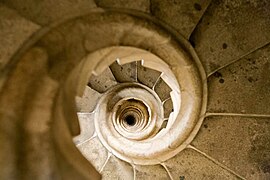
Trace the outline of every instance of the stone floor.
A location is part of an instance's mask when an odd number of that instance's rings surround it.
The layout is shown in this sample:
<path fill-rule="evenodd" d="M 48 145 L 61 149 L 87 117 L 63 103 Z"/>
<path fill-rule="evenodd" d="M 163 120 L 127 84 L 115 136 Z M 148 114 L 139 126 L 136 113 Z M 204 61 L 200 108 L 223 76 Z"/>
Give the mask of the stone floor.
<path fill-rule="evenodd" d="M 149 166 L 141 166 L 127 163 L 117 158 L 106 150 L 95 135 L 93 130 L 89 131 L 87 137 L 93 137 L 83 142 L 76 142 L 83 155 L 89 160 L 102 175 L 104 179 L 194 179 L 260 179 L 265 180 L 270 179 L 270 51 L 270 1 L 264 0 L 205 0 L 201 1 L 197 0 L 184 1 L 178 0 L 140 0 L 136 1 L 126 0 L 80 0 L 76 1 L 66 0 L 53 0 L 43 1 L 27 0 L 23 2 L 18 0 L 0 0 L 0 70 L 8 68 L 10 59 L 26 44 L 31 42 L 32 37 L 38 38 L 37 34 L 50 28 L 67 19 L 87 14 L 98 8 L 114 8 L 118 11 L 127 11 L 136 14 L 146 13 L 161 21 L 174 31 L 180 34 L 189 41 L 196 51 L 205 69 L 207 75 L 208 95 L 207 111 L 202 125 L 194 140 L 182 151 L 173 158 L 161 164 Z M 90 120 L 94 117 L 80 117 L 81 124 Z M 60 32 L 55 39 L 60 39 L 68 32 Z M 54 41 L 54 37 L 48 37 L 48 42 Z M 96 45 L 90 43 L 91 47 Z"/>

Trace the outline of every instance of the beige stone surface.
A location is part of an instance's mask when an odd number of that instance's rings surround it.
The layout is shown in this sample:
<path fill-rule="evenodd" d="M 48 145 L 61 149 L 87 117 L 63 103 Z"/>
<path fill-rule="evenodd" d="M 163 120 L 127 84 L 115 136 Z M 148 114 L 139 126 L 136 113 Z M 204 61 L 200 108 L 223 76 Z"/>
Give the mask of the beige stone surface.
<path fill-rule="evenodd" d="M 198 23 L 199 22 L 211 1 L 212 0 L 186 0 L 188 1 L 182 0 L 151 0 L 151 11 L 152 15 L 169 25 L 179 33 L 187 39 L 188 39 Z"/>
<path fill-rule="evenodd" d="M 155 92 L 157 93 L 162 102 L 169 98 L 170 98 L 170 93 L 172 90 L 165 81 L 161 78 L 157 81 L 157 82 L 154 87 Z"/>
<path fill-rule="evenodd" d="M 154 179 L 159 180 L 165 180 L 170 179 L 170 178 L 167 172 L 164 168 L 164 167 L 159 164 L 160 165 L 145 166 L 141 166 L 135 165 L 135 179 L 137 180 L 141 179 L 150 180 Z"/>
<path fill-rule="evenodd" d="M 91 74 L 88 85 L 91 89 L 100 93 L 104 93 L 105 92 L 109 89 L 117 84 L 117 82 L 114 76 L 114 75 L 108 67 L 102 72 L 102 73 L 97 76 L 93 74 L 92 76 Z"/>
<path fill-rule="evenodd" d="M 39 25 L 36 24 L 22 17 L 15 11 L 7 7 L 1 3 L 0 4 L 0 69 L 1 69 L 8 63 L 11 58 L 15 53 L 28 38 L 40 28 Z"/>
<path fill-rule="evenodd" d="M 86 86 L 82 97 L 76 96 L 76 101 L 77 111 L 80 112 L 89 113 L 94 111 L 97 103 L 99 99 L 101 96 L 102 95 L 88 86 Z"/>
<path fill-rule="evenodd" d="M 116 62 L 114 62 L 114 63 L 110 65 L 110 69 L 113 74 L 115 78 L 119 83 L 130 82 L 136 82 L 137 80 L 137 62 L 134 62 L 126 64 L 121 65 Z"/>
<path fill-rule="evenodd" d="M 192 143 L 195 147 L 204 152 L 221 163 L 225 165 L 229 168 L 233 170 L 247 179 L 265 179 L 265 180 L 270 178 L 270 171 L 269 167 L 270 157 L 270 118 L 265 118 L 231 117 L 217 117 L 213 116 L 206 119 L 204 122 L 200 131 Z"/>
<path fill-rule="evenodd" d="M 135 10 L 146 12 L 149 12 L 150 10 L 150 0 L 116 0 L 95 0 L 96 4 L 100 7 L 109 8 L 119 8 Z"/>
<path fill-rule="evenodd" d="M 213 74 L 208 80 L 209 97 L 207 110 L 208 112 L 229 113 L 256 114 L 270 114 L 270 78 L 269 74 L 270 70 L 270 45 L 268 45 L 262 48 L 232 64 Z"/>
<path fill-rule="evenodd" d="M 43 1 L 29 0 L 24 0 L 23 2 L 20 0 L 3 0 L 1 1 L 9 7 L 14 9 L 20 14 L 26 18 L 40 25 L 44 26 L 56 21 L 67 18 L 68 17 L 76 16 L 81 14 L 85 14 L 91 10 L 91 9 L 96 7 L 94 0 L 75 0 L 77 1 L 71 0 L 47 0 Z"/>
<path fill-rule="evenodd" d="M 171 98 L 169 99 L 168 99 L 163 103 L 164 109 L 164 118 L 169 118 L 169 117 L 172 111 L 173 112 L 174 111 L 173 107 L 173 103 Z"/>
<path fill-rule="evenodd" d="M 141 61 L 137 62 L 137 76 L 138 82 L 139 82 L 149 87 L 150 88 L 152 88 L 153 87 L 160 76 L 161 74 L 161 72 L 148 68 L 147 68 L 143 66 Z"/>
<path fill-rule="evenodd" d="M 112 155 L 106 164 L 104 168 L 101 173 L 102 175 L 102 179 L 107 180 L 115 179 L 122 180 L 134 180 L 134 171 L 132 166 L 128 163 L 119 159 L 116 157 Z"/>
<path fill-rule="evenodd" d="M 104 146 L 102 145 L 97 137 L 94 138 L 89 140 L 77 146 L 78 148 L 87 160 L 91 162 L 98 171 L 100 171 L 105 164 L 106 161 L 108 157 L 108 153 Z"/>
<path fill-rule="evenodd" d="M 204 65 L 207 74 L 211 73 L 217 69 L 232 62 L 270 42 L 270 28 L 269 30 L 270 23 L 269 19 L 270 13 L 270 1 L 264 0 L 250 0 L 246 1 L 236 0 L 223 0 L 221 1 L 212 1 L 204 15 L 192 35 L 190 40 Z"/>
<path fill-rule="evenodd" d="M 83 113 L 79 112 L 78 115 L 79 122 L 80 126 L 80 135 L 77 136 L 73 138 L 74 143 L 77 145 L 85 143 L 85 142 L 91 140 L 89 139 L 93 138 L 95 132 L 94 121 L 94 114 L 92 113 Z"/>
<path fill-rule="evenodd" d="M 171 174 L 174 180 L 175 179 L 208 179 L 219 179 L 234 180 L 239 179 L 238 177 L 216 164 L 201 154 L 191 149 L 186 149 L 181 152 L 171 159 L 163 163 L 167 166 L 167 167 Z"/>
<path fill-rule="evenodd" d="M 40 34 L 41 38 L 29 52 L 7 69 L 1 79 L 8 78 L 0 92 L 0 179 L 79 179 L 100 178 L 95 168 L 102 174 L 104 179 L 181 179 L 257 179 L 268 180 L 270 176 L 269 166 L 270 158 L 270 103 L 270 59 L 270 19 L 270 3 L 266 0 L 216 0 L 192 1 L 170 0 L 139 0 L 135 1 L 113 0 L 48 0 L 44 1 L 26 0 L 2 0 L 0 4 L 0 70 L 4 67 L 23 45 L 41 26 L 46 29 L 53 23 L 91 12 L 89 15 L 71 19 L 48 30 L 48 34 Z M 76 82 L 67 81 L 70 73 L 88 53 L 110 46 L 132 46 L 151 52 L 166 61 L 185 85 L 180 87 L 184 96 L 181 107 L 183 114 L 199 104 L 206 94 L 201 95 L 203 87 L 194 88 L 202 81 L 191 76 L 201 74 L 192 65 L 198 58 L 194 58 L 189 61 L 180 61 L 188 57 L 196 57 L 196 53 L 186 53 L 190 46 L 185 41 L 177 42 L 172 34 L 155 22 L 143 18 L 141 12 L 148 13 L 174 29 L 192 43 L 209 77 L 202 77 L 203 82 L 207 82 L 209 93 L 207 112 L 209 116 L 204 121 L 198 134 L 189 146 L 174 157 L 160 164 L 146 166 L 130 164 L 115 157 L 103 145 L 94 132 L 94 114 L 79 114 L 81 136 L 75 137 L 73 144 L 71 135 L 78 131 L 74 99 Z M 170 97 L 171 88 L 167 86 L 158 72 L 138 65 L 139 58 L 136 62 L 120 66 L 116 64 L 106 69 L 101 81 L 95 77 L 91 79 L 89 85 L 93 91 L 88 86 L 78 105 L 78 111 L 92 112 L 101 95 L 118 82 L 139 82 L 155 90 L 164 104 L 166 119 L 173 109 Z M 186 126 L 172 126 L 166 140 L 139 146 L 134 145 L 137 140 L 117 144 L 122 151 L 126 145 L 131 150 L 138 149 L 144 159 L 139 161 L 160 162 L 159 158 L 147 159 L 154 151 L 163 146 L 169 151 L 178 146 L 178 142 L 168 143 L 184 130 L 198 128 L 192 125 L 205 115 L 195 112 L 190 113 L 190 119 L 196 117 L 194 121 Z M 87 65 L 89 72 L 100 61 Z M 99 9 L 96 7 L 113 8 L 115 12 Z M 157 63 L 153 65 L 162 69 L 165 64 Z M 108 122 L 106 117 L 95 121 Z M 113 137 L 104 136 L 107 142 Z M 125 51 L 123 58 L 130 57 Z M 123 10 L 128 14 L 122 14 L 119 9 Z M 179 51 L 182 47 L 186 52 Z M 158 153 L 153 157 L 160 157 Z M 162 127 L 167 127 L 165 122 Z"/>
<path fill-rule="evenodd" d="M 9 77 L 9 81 L 3 85 L 6 92 L 1 92 L 0 99 L 1 104 L 0 111 L 0 146 L 2 147 L 0 150 L 0 164 L 1 168 L 0 179 L 14 179 L 36 177 L 41 177 L 44 175 L 40 173 L 39 168 L 34 168 L 38 164 L 44 168 L 44 173 L 48 175 L 54 174 L 53 169 L 48 166 L 55 166 L 54 158 L 56 158 L 51 150 L 52 146 L 50 134 L 47 124 L 51 122 L 48 110 L 52 107 L 53 102 L 50 100 L 54 95 L 57 85 L 48 78 L 45 78 L 46 73 L 47 55 L 43 49 L 33 48 L 26 53 L 16 67 Z M 41 111 L 38 122 L 36 121 L 37 111 Z M 41 103 L 44 97 L 48 98 L 45 105 Z M 48 87 L 44 88 L 42 83 L 38 82 L 48 83 Z M 23 173 L 19 174 L 18 167 L 22 168 Z M 40 158 L 38 163 L 35 159 L 35 155 Z M 20 145 L 21 154 L 18 153 L 18 145 Z M 36 108 L 31 108 L 31 105 L 36 105 Z M 40 94 L 32 91 L 39 90 Z M 41 125 L 37 128 L 35 123 Z M 34 153 L 29 153 L 31 149 Z M 32 98 L 28 97 L 31 93 Z M 20 127 L 20 134 L 18 131 Z M 32 164 L 34 167 L 30 168 Z M 38 80 L 37 77 L 41 77 Z"/>

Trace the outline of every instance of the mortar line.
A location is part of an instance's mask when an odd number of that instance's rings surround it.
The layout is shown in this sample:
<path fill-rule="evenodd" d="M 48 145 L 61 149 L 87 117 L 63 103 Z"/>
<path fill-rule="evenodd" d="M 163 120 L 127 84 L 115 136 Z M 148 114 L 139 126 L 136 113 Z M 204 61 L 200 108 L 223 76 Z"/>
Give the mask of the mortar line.
<path fill-rule="evenodd" d="M 134 61 L 136 62 L 136 70 L 135 68 L 136 72 L 136 82 L 138 82 L 138 61 Z"/>
<path fill-rule="evenodd" d="M 233 113 L 206 113 L 205 115 L 205 119 L 206 117 L 217 116 L 229 116 L 244 117 L 251 117 L 266 118 L 270 118 L 270 114 L 249 114 Z"/>
<path fill-rule="evenodd" d="M 202 19 L 206 13 L 210 5 L 212 0 L 210 0 L 206 3 L 208 3 L 207 6 L 202 14 L 198 20 L 195 25 L 191 30 L 191 31 L 187 36 L 187 40 L 190 40 L 190 38 L 197 28 L 200 23 Z"/>
<path fill-rule="evenodd" d="M 225 68 L 235 63 L 236 62 L 237 62 L 243 58 L 253 53 L 262 48 L 263 48 L 269 44 L 270 44 L 270 42 L 268 42 L 264 44 L 251 50 L 244 54 L 238 57 L 232 61 L 218 68 L 211 72 L 207 75 L 207 79 L 213 75 L 215 73 L 223 69 L 224 68 Z"/>
<path fill-rule="evenodd" d="M 107 151 L 108 152 L 108 156 L 107 156 L 106 160 L 100 170 L 100 172 L 101 174 L 107 164 L 112 154 L 111 153 Z"/>
<path fill-rule="evenodd" d="M 131 164 L 131 165 L 133 169 L 133 180 L 136 180 L 136 169 L 134 164 Z"/>
<path fill-rule="evenodd" d="M 88 139 L 76 145 L 78 147 L 89 141 L 90 141 L 96 137 L 97 137 L 97 135 L 95 131 L 94 134 Z"/>
<path fill-rule="evenodd" d="M 158 82 L 161 78 L 162 72 L 156 80 L 152 88 L 153 92 Z"/>
<path fill-rule="evenodd" d="M 195 147 L 191 145 L 189 145 L 186 147 L 194 150 L 202 155 L 217 165 L 223 169 L 226 170 L 239 178 L 243 180 L 247 180 L 245 178 L 229 168 L 223 164 L 218 161 L 207 154 L 203 152 Z"/>
<path fill-rule="evenodd" d="M 168 174 L 168 175 L 170 178 L 170 180 L 174 180 L 171 174 L 171 173 L 167 167 L 164 163 L 160 163 L 163 168 L 165 169 Z"/>
<path fill-rule="evenodd" d="M 167 101 L 171 99 L 171 95 L 170 97 L 165 99 L 165 100 L 162 101 L 162 105 L 163 104 Z"/>
<path fill-rule="evenodd" d="M 90 112 L 77 112 L 77 114 L 87 115 L 94 114 L 94 111 Z"/>

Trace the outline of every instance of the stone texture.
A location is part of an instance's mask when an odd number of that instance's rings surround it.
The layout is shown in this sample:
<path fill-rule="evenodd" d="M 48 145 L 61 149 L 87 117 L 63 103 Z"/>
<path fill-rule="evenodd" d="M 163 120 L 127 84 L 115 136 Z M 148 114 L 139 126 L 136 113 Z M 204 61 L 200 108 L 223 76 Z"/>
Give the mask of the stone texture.
<path fill-rule="evenodd" d="M 104 93 L 105 92 L 113 86 L 117 84 L 117 82 L 114 76 L 109 68 L 106 68 L 102 73 L 96 76 L 93 73 L 91 76 L 89 80 L 88 86 L 92 88 L 94 90 L 100 93 Z"/>
<path fill-rule="evenodd" d="M 212 0 L 187 0 L 189 1 L 181 0 L 151 0 L 151 12 L 154 16 L 163 21 L 172 27 L 185 37 L 188 40 L 190 36 L 193 31 L 196 27 L 197 24 L 203 15 L 208 6 L 211 1 Z"/>
<path fill-rule="evenodd" d="M 120 8 L 136 10 L 145 12 L 149 12 L 150 10 L 150 0 L 135 0 L 137 1 L 131 0 L 95 0 L 96 4 L 100 7 L 109 8 Z"/>
<path fill-rule="evenodd" d="M 214 1 L 191 38 L 192 43 L 198 52 L 207 69 L 208 74 L 249 52 L 269 42 L 269 3 L 265 1 L 223 1 Z M 98 17 L 88 16 L 66 24 L 57 29 L 38 43 L 48 50 L 49 58 L 48 66 L 51 70 L 51 75 L 60 81 L 72 70 L 78 61 L 88 53 L 97 49 L 113 45 L 132 45 L 150 50 L 153 44 L 162 47 L 162 42 L 168 42 L 169 36 L 164 37 L 164 41 L 155 39 L 149 24 L 142 21 L 134 20 L 128 16 L 111 18 L 113 15 L 109 13 L 107 17 L 103 14 Z M 269 179 L 269 119 L 239 118 L 232 118 L 218 117 L 215 122 L 209 118 L 205 122 L 202 129 L 192 144 L 238 173 L 250 179 Z M 209 78 L 209 112 L 262 113 L 269 113 L 269 80 L 268 76 L 269 68 L 269 50 L 263 49 L 251 55 L 250 59 L 242 60 L 216 73 Z M 24 128 L 36 126 L 36 119 L 41 120 L 38 113 L 45 110 L 42 102 L 36 101 L 31 105 L 24 96 L 32 97 L 31 91 L 46 93 L 46 87 L 41 86 L 40 90 L 34 89 L 30 82 L 34 78 L 39 78 L 36 74 L 40 73 L 37 65 L 38 61 L 31 62 L 29 57 L 27 63 L 17 65 L 23 67 L 21 71 L 11 74 L 15 80 L 9 82 L 0 98 L 1 104 L 1 132 L 1 165 L 2 169 L 0 175 L 4 179 L 14 179 L 17 174 L 17 153 L 20 137 L 20 131 L 11 122 L 18 121 L 25 104 L 29 105 L 28 124 Z M 88 12 L 94 6 L 93 1 L 80 0 L 76 2 L 68 0 L 64 1 L 56 0 L 41 1 L 27 0 L 23 2 L 16 0 L 1 0 L 7 5 L 15 9 L 22 15 L 41 25 L 46 25 L 66 17 Z M 200 154 L 191 149 L 187 149 L 165 163 L 174 179 L 232 179 L 236 177 Z M 178 7 L 170 1 L 163 7 L 163 1 L 153 1 L 151 9 L 154 15 L 172 26 L 187 38 L 193 30 L 208 5 L 206 0 L 204 5 L 194 1 L 181 2 Z M 3 43 L 0 47 L 0 55 L 4 54 L 4 65 L 11 56 L 24 40 L 28 38 L 39 26 L 29 22 L 3 6 L 0 7 L 0 36 Z M 96 137 L 78 146 L 84 155 L 100 171 L 109 154 Z M 113 179 L 133 179 L 133 170 L 131 165 L 112 156 L 103 170 L 104 178 Z M 76 158 L 65 142 L 61 144 L 62 150 L 56 160 L 62 166 L 61 171 L 72 180 L 73 178 L 69 172 L 80 159 Z M 136 179 L 169 179 L 168 174 L 161 165 L 155 166 L 136 166 Z M 147 12 L 149 6 L 138 1 L 127 3 L 119 0 L 107 2 L 113 4 L 107 7 L 123 7 Z M 31 161 L 21 161 L 27 164 L 24 168 L 29 172 L 34 171 L 38 175 L 43 176 L 42 172 L 36 171 L 39 165 L 49 164 L 46 158 L 47 151 L 45 157 L 37 166 L 32 167 Z M 29 145 L 25 153 L 44 148 L 43 144 L 30 144 L 38 138 L 34 136 L 32 140 L 22 142 Z M 76 165 L 77 175 L 88 175 L 85 170 L 90 166 L 81 167 Z M 169 94 L 162 82 L 156 86 L 161 94 Z M 28 154 L 29 159 L 25 156 L 19 158 L 28 160 L 35 160 L 41 157 L 34 154 Z M 60 161 L 63 155 L 73 157 L 69 159 L 74 161 Z M 28 129 L 40 131 L 42 127 Z M 32 112 L 32 107 L 37 108 L 38 112 Z M 44 173 L 48 175 L 51 171 L 47 169 Z M 179 19 L 173 17 L 183 17 L 183 21 Z M 86 120 L 84 126 L 90 125 Z M 44 118 L 50 118 L 48 113 Z M 100 20 L 105 24 L 99 25 Z M 191 5 L 186 8 L 184 4 Z M 92 134 L 93 129 L 87 133 Z M 156 47 L 154 52 L 159 52 Z M 58 103 L 56 107 L 62 107 Z M 162 96 L 163 101 L 167 98 Z M 104 1 L 99 1 L 101 5 Z M 170 55 L 170 50 L 166 52 Z"/>
<path fill-rule="evenodd" d="M 52 122 L 50 118 L 52 114 L 50 111 L 54 104 L 53 99 L 57 91 L 58 86 L 59 85 L 46 76 L 47 55 L 45 49 L 33 48 L 28 51 L 10 74 L 8 81 L 4 85 L 5 92 L 1 91 L 0 100 L 1 104 L 0 109 L 0 164 L 1 168 L 0 179 L 41 179 L 47 176 L 53 176 L 57 177 L 55 157 L 52 140 L 50 125 Z"/>
<path fill-rule="evenodd" d="M 208 80 L 209 92 L 209 98 L 207 110 L 209 112 L 241 113 L 248 114 L 270 114 L 270 107 L 269 109 L 270 101 L 270 78 L 269 74 L 270 70 L 270 45 L 268 45 L 263 48 L 257 51 L 226 67 L 210 76 Z"/>
<path fill-rule="evenodd" d="M 118 82 L 122 83 L 127 82 L 136 82 L 137 80 L 137 62 L 133 62 L 121 65 L 120 65 L 116 62 L 114 62 L 111 66 L 110 64 L 110 68 L 114 76 L 117 81 Z"/>
<path fill-rule="evenodd" d="M 94 138 L 84 143 L 77 146 L 77 147 L 88 161 L 90 161 L 93 166 L 94 166 L 99 172 L 105 163 L 108 156 L 108 154 L 107 150 L 103 146 L 97 137 Z"/>
<path fill-rule="evenodd" d="M 148 68 L 144 67 L 141 63 L 141 61 L 137 63 L 138 71 L 137 69 L 138 73 L 138 82 L 139 82 L 149 87 L 150 88 L 152 88 L 155 84 L 156 82 L 159 78 L 161 74 L 162 73 L 155 70 Z"/>
<path fill-rule="evenodd" d="M 229 180 L 238 179 L 237 177 L 226 170 L 225 170 L 194 150 L 190 149 L 185 149 L 171 159 L 168 160 L 164 163 L 167 167 L 171 174 L 173 178 L 174 179 L 178 179 L 182 180 L 187 179 L 194 179 L 196 176 L 196 179 L 225 179 Z"/>
<path fill-rule="evenodd" d="M 172 91 L 171 89 L 167 84 L 161 77 L 157 82 L 154 88 L 155 91 L 161 100 L 162 102 L 167 99 L 170 98 L 170 92 Z"/>
<path fill-rule="evenodd" d="M 169 118 L 170 115 L 173 111 L 173 104 L 172 99 L 169 99 L 165 101 L 163 105 L 164 111 L 164 118 Z"/>
<path fill-rule="evenodd" d="M 39 86 L 35 94 L 31 94 L 31 98 L 29 98 L 26 107 L 25 119 L 24 120 L 22 137 L 20 147 L 22 153 L 20 158 L 20 161 L 22 172 L 19 179 L 46 179 L 50 177 L 60 178 L 57 169 L 57 165 L 56 154 L 54 150 L 54 145 L 50 124 L 52 124 L 52 118 L 51 120 L 52 113 L 49 113 L 54 105 L 54 98 L 57 93 L 58 84 L 52 80 L 48 77 L 43 77 L 45 78 L 40 78 L 37 82 L 38 86 Z"/>
<path fill-rule="evenodd" d="M 221 67 L 230 63 L 248 53 L 253 51 L 269 42 L 270 42 L 270 18 L 269 20 L 270 12 L 270 1 L 266 0 L 249 0 L 245 1 L 239 0 L 217 0 L 211 2 L 211 3 L 190 39 L 197 52 L 200 59 L 205 67 L 207 74 L 209 74 Z"/>
<path fill-rule="evenodd" d="M 61 96 L 56 102 L 54 112 L 52 129 L 56 154 L 56 160 L 59 167 L 57 170 L 61 176 L 61 179 L 65 179 L 70 180 L 74 179 L 74 176 L 77 179 L 101 179 L 101 175 L 97 171 L 93 165 L 85 158 L 84 158 L 82 154 L 76 147 L 72 139 L 72 134 L 78 133 L 73 131 L 75 130 L 70 128 L 69 121 L 73 121 L 77 122 L 77 120 L 75 108 L 69 111 L 66 111 L 69 104 L 65 101 L 68 99 L 71 100 L 72 96 L 69 98 Z"/>
<path fill-rule="evenodd" d="M 255 118 L 231 117 L 208 117 L 204 122 L 201 129 L 192 144 L 197 148 L 220 162 L 244 177 L 248 179 L 270 179 L 270 173 L 270 119 L 268 118 L 263 119 Z"/>
<path fill-rule="evenodd" d="M 23 3 L 19 0 L 2 0 L 3 3 L 10 7 L 14 9 L 20 14 L 26 18 L 33 21 L 34 22 L 41 25 L 46 25 L 61 19 L 68 17 L 70 17 L 81 14 L 85 14 L 91 10 L 91 9 L 96 7 L 94 0 L 75 0 L 77 1 L 71 0 L 47 0 L 43 1 L 29 0 L 24 0 Z"/>
<path fill-rule="evenodd" d="M 96 106 L 98 101 L 101 96 L 101 94 L 87 86 L 86 87 L 84 93 L 82 97 L 78 97 L 77 95 L 76 99 L 77 111 L 80 112 L 86 112 L 88 113 L 93 112 Z"/>
<path fill-rule="evenodd" d="M 155 179 L 160 180 L 166 180 L 170 179 L 170 178 L 168 174 L 164 168 L 160 165 L 142 166 L 136 165 L 135 168 L 136 173 L 135 175 L 135 179 L 138 180 L 142 180 L 140 179 L 147 180 L 151 180 Z"/>
<path fill-rule="evenodd" d="M 10 59 L 14 54 L 27 39 L 35 32 L 40 28 L 39 26 L 35 24 L 30 21 L 25 19 L 19 15 L 18 14 L 17 12 L 6 7 L 2 4 L 0 2 L 0 69 L 1 69 L 7 64 Z"/>
<path fill-rule="evenodd" d="M 55 107 L 62 108 L 55 99 L 58 93 L 58 84 L 47 76 L 48 57 L 45 49 L 37 48 L 30 48 L 11 71 L 8 78 L 1 90 L 0 100 L 2 105 L 0 109 L 1 121 L 0 141 L 1 145 L 0 152 L 0 164 L 1 168 L 0 179 L 46 179 L 50 178 L 57 179 L 71 179 L 71 177 L 77 177 L 77 179 L 89 179 L 90 175 L 94 179 L 98 179 L 99 175 L 91 165 L 84 159 L 75 147 L 71 140 L 71 136 L 66 124 L 61 124 L 63 121 L 61 112 L 56 113 L 53 111 Z M 72 158 L 76 159 L 71 166 L 70 165 Z M 71 158 L 66 158 L 67 151 Z M 58 114 L 56 119 L 51 118 Z M 59 143 L 59 138 L 63 144 Z M 63 173 L 63 168 L 66 171 Z"/>
<path fill-rule="evenodd" d="M 94 122 L 94 114 L 92 113 L 78 113 L 78 117 L 80 126 L 80 135 L 73 138 L 74 143 L 77 145 L 82 143 L 88 140 L 93 137 L 95 131 Z"/>
<path fill-rule="evenodd" d="M 120 180 L 134 180 L 134 172 L 132 166 L 128 163 L 123 161 L 112 155 L 101 173 L 102 173 L 102 179 L 107 180 L 117 179 Z"/>

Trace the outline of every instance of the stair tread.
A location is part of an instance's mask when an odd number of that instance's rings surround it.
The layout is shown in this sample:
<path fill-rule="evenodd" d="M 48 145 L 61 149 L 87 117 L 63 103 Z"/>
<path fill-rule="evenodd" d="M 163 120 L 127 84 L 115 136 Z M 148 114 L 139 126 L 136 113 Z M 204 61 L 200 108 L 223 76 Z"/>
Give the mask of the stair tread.
<path fill-rule="evenodd" d="M 101 143 L 97 137 L 94 138 L 78 146 L 77 147 L 88 161 L 90 161 L 93 166 L 94 166 L 99 172 L 105 163 L 108 156 L 108 153 L 104 146 Z"/>
<path fill-rule="evenodd" d="M 112 72 L 114 76 L 117 81 L 118 82 L 122 83 L 127 82 L 137 82 L 137 62 L 133 62 L 121 65 L 116 62 L 115 62 L 111 65 L 110 66 L 111 72 Z"/>
<path fill-rule="evenodd" d="M 151 165 L 143 166 L 135 165 L 135 169 L 136 173 L 135 180 L 139 180 L 144 179 L 148 180 L 153 179 L 166 180 L 170 179 L 170 178 L 166 170 L 159 164 L 157 165 Z"/>
<path fill-rule="evenodd" d="M 73 138 L 74 143 L 77 145 L 83 143 L 93 137 L 94 133 L 95 133 L 94 120 L 94 114 L 92 113 L 77 113 L 78 117 L 80 126 L 80 135 L 77 136 Z"/>
<path fill-rule="evenodd" d="M 172 99 L 169 99 L 165 101 L 163 105 L 164 111 L 164 118 L 169 118 L 170 115 L 173 111 L 173 104 Z"/>
<path fill-rule="evenodd" d="M 160 78 L 157 82 L 154 88 L 154 90 L 157 94 L 162 102 L 169 98 L 170 98 L 170 93 L 172 90 L 162 78 Z"/>
<path fill-rule="evenodd" d="M 269 17 L 270 1 L 264 1 L 256 0 L 253 2 L 247 3 L 244 1 L 212 1 L 197 27 L 193 33 L 190 39 L 206 71 L 208 75 L 217 69 L 232 62 L 270 42 L 270 24 Z"/>
<path fill-rule="evenodd" d="M 123 161 L 112 155 L 111 156 L 104 168 L 102 172 L 101 172 L 103 180 L 109 179 L 107 180 L 115 179 L 132 180 L 134 180 L 134 175 L 132 166 L 128 163 Z"/>
<path fill-rule="evenodd" d="M 211 1 L 212 0 L 206 0 L 202 1 L 194 0 L 185 1 L 179 0 L 170 1 L 158 0 L 151 0 L 151 13 L 156 17 L 167 23 L 169 25 L 175 29 L 187 39 L 188 39 L 207 8 Z"/>
<path fill-rule="evenodd" d="M 141 62 L 140 60 L 137 64 L 138 68 L 138 82 L 139 82 L 149 87 L 150 88 L 152 88 L 155 84 L 159 78 L 161 74 L 161 72 L 148 68 L 144 67 L 141 63 Z"/>
<path fill-rule="evenodd" d="M 94 111 L 94 110 L 99 99 L 102 95 L 98 92 L 87 86 L 86 87 L 84 93 L 82 97 L 76 97 L 76 103 L 78 112 L 90 112 Z"/>
<path fill-rule="evenodd" d="M 196 178 L 197 179 L 225 179 L 229 180 L 238 179 L 237 176 L 236 176 L 232 174 L 228 171 L 217 165 L 213 162 L 197 152 L 191 149 L 185 149 L 179 153 L 174 157 L 170 159 L 165 162 L 164 163 L 168 169 L 174 180 L 175 179 L 182 179 L 180 180 L 189 179 L 194 179 L 195 176 Z"/>
<path fill-rule="evenodd" d="M 270 118 L 259 118 L 237 117 L 222 117 L 214 116 L 205 119 L 203 123 L 202 127 L 196 137 L 192 143 L 194 146 L 204 152 L 231 169 L 249 179 L 266 179 L 270 177 L 269 167 L 270 155 Z"/>
<path fill-rule="evenodd" d="M 217 72 L 210 77 L 208 79 L 209 98 L 207 110 L 209 112 L 233 113 L 254 114 L 266 114 L 270 115 L 270 110 L 269 106 L 270 98 L 270 78 L 269 74 L 270 70 L 270 45 L 269 45 L 247 56 L 225 68 Z"/>
<path fill-rule="evenodd" d="M 104 93 L 105 92 L 112 87 L 118 83 L 114 77 L 114 76 L 109 68 L 106 68 L 102 73 L 96 76 L 95 75 L 91 75 L 88 85 L 93 89 L 100 93 Z"/>

